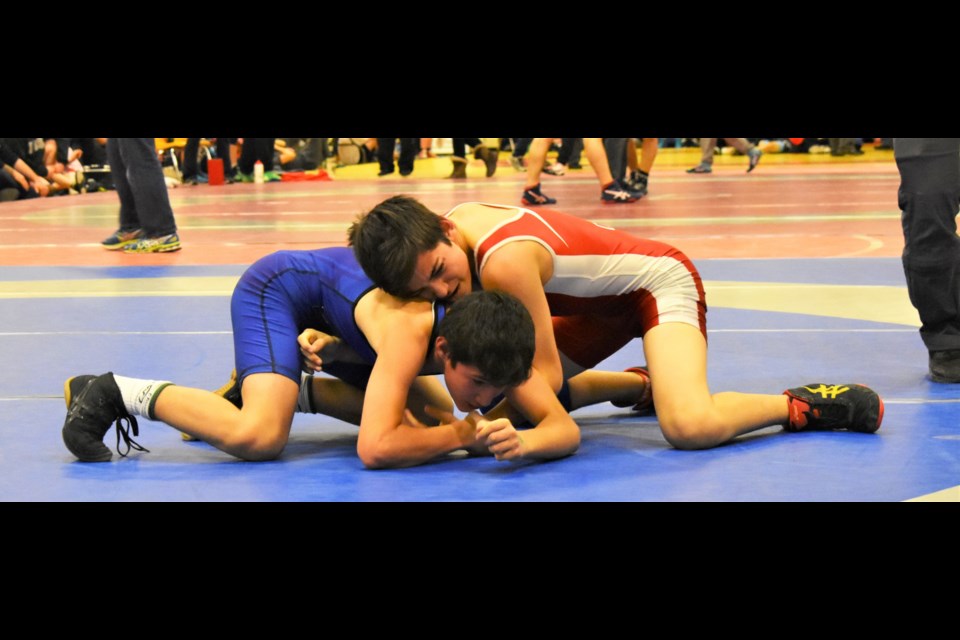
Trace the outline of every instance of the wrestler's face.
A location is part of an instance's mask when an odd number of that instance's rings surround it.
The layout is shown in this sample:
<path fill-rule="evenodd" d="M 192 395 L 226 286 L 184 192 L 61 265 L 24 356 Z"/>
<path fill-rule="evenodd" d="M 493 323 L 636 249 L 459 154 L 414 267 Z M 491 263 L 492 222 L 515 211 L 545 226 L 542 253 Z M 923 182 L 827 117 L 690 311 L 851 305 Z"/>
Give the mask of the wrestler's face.
<path fill-rule="evenodd" d="M 437 347 L 437 356 L 443 363 L 443 368 L 445 383 L 457 408 L 464 412 L 470 412 L 489 405 L 496 397 L 503 393 L 506 387 L 495 385 L 486 380 L 483 374 L 477 367 L 461 362 L 456 364 L 452 363 L 446 351 L 445 338 L 439 337 Z"/>
<path fill-rule="evenodd" d="M 420 253 L 409 286 L 415 297 L 431 301 L 437 300 L 449 304 L 470 293 L 472 289 L 472 276 L 469 261 L 466 254 L 457 241 L 458 233 L 453 225 L 447 224 L 447 236 L 451 241 L 451 245 L 441 242 L 433 249 Z"/>

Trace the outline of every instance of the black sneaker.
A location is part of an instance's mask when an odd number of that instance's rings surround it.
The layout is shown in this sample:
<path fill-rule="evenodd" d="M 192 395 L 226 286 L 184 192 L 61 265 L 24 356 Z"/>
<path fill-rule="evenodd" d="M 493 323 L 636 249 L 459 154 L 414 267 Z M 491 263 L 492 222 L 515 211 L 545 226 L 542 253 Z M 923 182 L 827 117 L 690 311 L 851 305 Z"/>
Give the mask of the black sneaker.
<path fill-rule="evenodd" d="M 885 406 L 877 393 L 865 386 L 856 384 L 827 385 L 819 382 L 784 391 L 789 399 L 789 420 L 786 427 L 788 431 L 846 429 L 866 433 L 872 433 L 878 430 L 882 421 Z"/>
<path fill-rule="evenodd" d="M 960 382 L 960 349 L 949 349 L 951 350 L 929 351 L 929 365 L 930 377 L 934 382 L 943 383 L 955 383 Z"/>
<path fill-rule="evenodd" d="M 220 388 L 213 392 L 231 402 L 235 406 L 241 410 L 243 405 L 240 386 L 237 377 L 236 369 L 234 369 L 229 380 Z"/>
<path fill-rule="evenodd" d="M 111 452 L 102 439 L 115 421 L 117 429 L 117 451 L 122 456 L 126 456 L 130 450 L 148 451 L 129 437 L 128 429 L 132 428 L 134 436 L 139 436 L 136 418 L 127 412 L 112 373 L 108 372 L 100 376 L 78 376 L 67 380 L 64 386 L 64 395 L 68 410 L 62 433 L 63 439 L 68 449 L 80 460 L 86 462 L 107 462 L 113 457 Z M 126 445 L 126 451 L 120 449 L 121 437 Z M 122 420 L 127 420 L 128 428 L 123 428 Z"/>
<path fill-rule="evenodd" d="M 648 177 L 638 171 L 632 171 L 627 179 L 621 184 L 627 189 L 635 193 L 640 198 L 645 197 L 648 193 Z"/>
<path fill-rule="evenodd" d="M 642 197 L 635 192 L 624 188 L 619 182 L 615 181 L 601 190 L 601 200 L 604 204 L 627 203 L 635 202 Z"/>
<path fill-rule="evenodd" d="M 542 193 L 540 185 L 539 184 L 534 187 L 524 190 L 521 200 L 523 204 L 530 205 L 549 205 L 556 204 L 557 200 Z"/>

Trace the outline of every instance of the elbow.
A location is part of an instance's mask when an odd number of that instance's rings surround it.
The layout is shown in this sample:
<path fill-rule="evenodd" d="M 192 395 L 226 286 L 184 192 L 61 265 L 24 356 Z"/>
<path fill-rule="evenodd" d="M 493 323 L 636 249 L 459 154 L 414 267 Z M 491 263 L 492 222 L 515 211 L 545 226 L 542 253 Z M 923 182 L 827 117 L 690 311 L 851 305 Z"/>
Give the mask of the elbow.
<path fill-rule="evenodd" d="M 400 466 L 400 462 L 391 453 L 388 448 L 381 443 L 368 443 L 358 442 L 357 454 L 365 468 L 370 470 L 387 469 Z"/>
<path fill-rule="evenodd" d="M 568 424 L 564 426 L 562 431 L 557 431 L 555 435 L 548 441 L 538 445 L 534 445 L 534 450 L 540 449 L 541 453 L 538 454 L 534 453 L 533 457 L 544 459 L 556 459 L 566 457 L 574 454 L 579 449 L 581 442 L 581 436 L 579 428 L 576 424 L 569 420 L 569 416 L 565 415 Z"/>
<path fill-rule="evenodd" d="M 562 455 L 566 456 L 574 454 L 579 448 L 581 443 L 581 438 L 579 428 L 576 433 L 572 436 L 571 441 L 564 454 Z"/>
<path fill-rule="evenodd" d="M 564 449 L 564 455 L 572 455 L 579 449 L 581 442 L 581 432 L 579 427 L 568 414 L 565 414 L 567 421 L 566 437 L 565 438 L 567 445 Z"/>

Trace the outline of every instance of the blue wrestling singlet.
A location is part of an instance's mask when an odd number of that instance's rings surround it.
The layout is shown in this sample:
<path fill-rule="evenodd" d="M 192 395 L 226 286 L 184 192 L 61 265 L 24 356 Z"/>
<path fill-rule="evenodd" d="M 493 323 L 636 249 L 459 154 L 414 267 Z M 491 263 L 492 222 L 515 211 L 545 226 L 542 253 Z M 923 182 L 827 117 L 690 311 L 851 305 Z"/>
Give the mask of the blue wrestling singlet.
<path fill-rule="evenodd" d="M 301 357 L 297 339 L 302 330 L 313 328 L 339 337 L 367 363 L 325 363 L 323 371 L 361 389 L 365 387 L 377 355 L 357 325 L 354 316 L 355 305 L 375 285 L 366 277 L 349 247 L 334 247 L 308 251 L 281 251 L 265 256 L 250 266 L 237 283 L 231 302 L 237 376 L 241 382 L 247 375 L 266 372 L 279 374 L 301 383 Z M 435 305 L 434 337 L 443 312 L 442 305 Z"/>

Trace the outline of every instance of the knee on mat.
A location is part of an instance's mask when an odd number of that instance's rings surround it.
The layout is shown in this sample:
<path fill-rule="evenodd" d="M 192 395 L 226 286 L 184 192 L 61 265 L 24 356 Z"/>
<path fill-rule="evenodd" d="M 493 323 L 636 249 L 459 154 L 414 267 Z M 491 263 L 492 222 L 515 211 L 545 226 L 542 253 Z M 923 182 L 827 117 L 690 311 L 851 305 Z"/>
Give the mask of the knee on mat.
<path fill-rule="evenodd" d="M 265 461 L 275 459 L 283 451 L 288 439 L 287 434 L 282 432 L 271 425 L 256 423 L 242 425 L 231 442 L 236 456 L 249 461 Z"/>
<path fill-rule="evenodd" d="M 719 425 L 716 424 L 709 412 L 697 412 L 691 411 L 673 415 L 662 415 L 658 409 L 658 418 L 662 433 L 670 445 L 678 449 L 687 450 L 692 450 L 708 448 L 718 444 Z"/>

